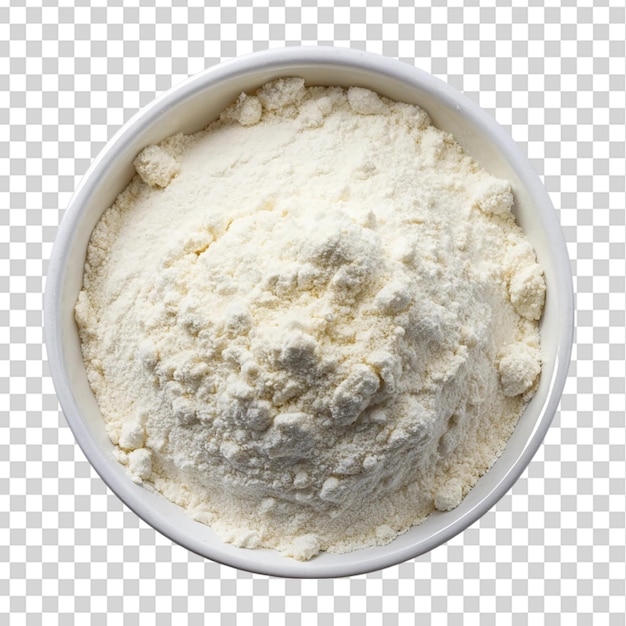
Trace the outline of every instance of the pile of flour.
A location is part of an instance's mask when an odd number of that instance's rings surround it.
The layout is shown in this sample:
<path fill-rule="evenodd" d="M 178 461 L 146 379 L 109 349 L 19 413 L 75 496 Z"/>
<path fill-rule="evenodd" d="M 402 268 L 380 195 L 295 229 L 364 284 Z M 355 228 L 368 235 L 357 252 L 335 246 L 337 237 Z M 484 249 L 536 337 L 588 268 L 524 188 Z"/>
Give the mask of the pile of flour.
<path fill-rule="evenodd" d="M 185 508 L 194 518 L 211 526 L 224 540 L 245 547 L 271 547 L 297 559 L 309 559 L 321 550 L 342 552 L 389 541 L 436 510 L 452 510 L 499 455 L 537 384 L 540 368 L 538 328 L 546 287 L 533 250 L 510 214 L 513 198 L 509 184 L 482 171 L 447 134 L 433 128 L 421 108 L 389 100 L 363 88 L 306 87 L 300 78 L 269 82 L 253 95 L 243 95 L 204 131 L 190 136 L 177 135 L 144 150 L 135 161 L 138 174 L 101 219 L 91 237 L 76 314 L 87 372 L 119 459 L 135 479 Z"/>

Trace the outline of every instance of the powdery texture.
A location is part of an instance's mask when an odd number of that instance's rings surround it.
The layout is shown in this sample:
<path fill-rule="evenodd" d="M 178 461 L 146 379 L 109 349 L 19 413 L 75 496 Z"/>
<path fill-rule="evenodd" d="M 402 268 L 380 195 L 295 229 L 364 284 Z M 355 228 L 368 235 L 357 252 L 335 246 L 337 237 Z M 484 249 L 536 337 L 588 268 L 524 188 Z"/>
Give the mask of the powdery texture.
<path fill-rule="evenodd" d="M 301 79 L 280 79 L 236 100 L 207 130 L 192 136 L 178 135 L 143 151 L 137 162 L 138 175 L 103 216 L 92 235 L 76 313 L 89 377 L 119 459 L 135 479 L 187 509 L 194 518 L 210 525 L 224 540 L 246 547 L 272 547 L 296 559 L 309 559 L 322 550 L 341 552 L 388 542 L 436 509 L 452 510 L 501 452 L 537 382 L 540 366 L 537 320 L 542 312 L 545 289 L 542 272 L 510 211 L 514 201 L 509 185 L 481 170 L 448 135 L 432 127 L 425 113 L 416 106 L 393 102 L 364 89 L 305 87 Z"/>

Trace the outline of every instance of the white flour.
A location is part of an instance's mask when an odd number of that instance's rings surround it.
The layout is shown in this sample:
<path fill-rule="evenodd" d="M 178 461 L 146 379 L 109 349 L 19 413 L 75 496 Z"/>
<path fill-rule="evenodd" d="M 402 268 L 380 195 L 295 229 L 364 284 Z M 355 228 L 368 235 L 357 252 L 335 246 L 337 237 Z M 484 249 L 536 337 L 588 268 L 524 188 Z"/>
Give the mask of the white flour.
<path fill-rule="evenodd" d="M 513 200 L 509 185 L 482 171 L 446 134 L 430 126 L 426 114 L 417 107 L 390 101 L 364 89 L 305 88 L 301 79 L 286 79 L 267 84 L 254 96 L 243 96 L 204 132 L 191 136 L 178 135 L 143 151 L 135 163 L 139 174 L 100 220 L 90 242 L 84 280 L 76 310 L 88 375 L 120 459 L 134 478 L 187 509 L 193 517 L 210 525 L 224 540 L 246 547 L 271 547 L 297 559 L 309 559 L 321 550 L 344 551 L 387 542 L 437 509 L 453 509 L 502 450 L 537 382 L 540 366 L 537 322 L 543 307 L 545 289 L 542 271 L 510 212 Z"/>

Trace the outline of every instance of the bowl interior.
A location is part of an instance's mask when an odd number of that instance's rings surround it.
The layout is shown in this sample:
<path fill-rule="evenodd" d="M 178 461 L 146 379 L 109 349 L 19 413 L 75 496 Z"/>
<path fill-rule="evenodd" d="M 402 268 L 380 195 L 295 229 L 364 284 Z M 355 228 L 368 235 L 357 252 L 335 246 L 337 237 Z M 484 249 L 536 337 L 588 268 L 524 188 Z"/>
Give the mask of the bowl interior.
<path fill-rule="evenodd" d="M 349 50 L 317 49 L 287 49 L 243 57 L 193 77 L 147 107 L 123 128 L 93 164 L 73 198 L 60 229 L 50 265 L 45 304 L 47 346 L 51 370 L 63 410 L 79 444 L 96 470 L 125 503 L 155 528 L 177 542 L 202 555 L 242 569 L 283 576 L 316 577 L 349 575 L 382 568 L 422 554 L 457 534 L 488 510 L 512 485 L 535 453 L 555 412 L 566 375 L 571 347 L 572 311 L 571 279 L 564 241 L 548 196 L 524 157 L 492 119 L 460 94 L 431 76 L 396 61 Z M 268 550 L 246 550 L 223 544 L 209 528 L 190 519 L 185 512 L 160 496 L 132 483 L 115 459 L 100 412 L 86 377 L 73 310 L 81 285 L 86 250 L 92 228 L 134 174 L 133 159 L 142 148 L 177 132 L 194 132 L 208 125 L 241 91 L 249 92 L 274 77 L 302 76 L 308 84 L 367 87 L 396 100 L 419 104 L 429 113 L 435 125 L 453 135 L 486 170 L 511 182 L 516 195 L 515 215 L 533 245 L 546 276 L 547 300 L 541 327 L 544 368 L 538 391 L 526 410 L 500 458 L 455 510 L 434 515 L 390 544 L 344 555 L 322 554 L 309 562 L 299 563 Z"/>

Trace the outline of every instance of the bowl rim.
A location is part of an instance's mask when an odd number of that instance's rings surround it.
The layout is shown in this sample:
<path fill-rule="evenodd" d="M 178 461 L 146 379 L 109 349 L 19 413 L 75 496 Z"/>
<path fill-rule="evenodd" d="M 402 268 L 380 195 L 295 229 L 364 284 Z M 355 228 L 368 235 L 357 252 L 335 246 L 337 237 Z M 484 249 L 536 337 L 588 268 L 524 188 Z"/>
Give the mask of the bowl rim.
<path fill-rule="evenodd" d="M 45 339 L 49 369 L 62 410 L 78 444 L 100 477 L 127 506 L 156 530 L 176 543 L 205 558 L 250 572 L 284 577 L 307 578 L 339 577 L 360 574 L 392 566 L 423 554 L 448 541 L 471 525 L 496 504 L 515 483 L 539 448 L 555 415 L 568 373 L 574 332 L 574 297 L 571 270 L 566 244 L 557 216 L 546 190 L 527 159 L 506 132 L 485 111 L 456 89 L 425 71 L 396 59 L 355 49 L 326 46 L 294 46 L 256 52 L 220 63 L 182 81 L 142 108 L 116 132 L 87 170 L 70 201 L 58 230 L 49 261 L 43 305 Z M 187 534 L 160 514 L 156 514 L 130 487 L 130 479 L 122 480 L 109 466 L 117 461 L 108 457 L 91 436 L 83 422 L 65 364 L 65 353 L 61 335 L 61 298 L 67 266 L 66 260 L 74 232 L 83 214 L 87 201 L 96 188 L 99 176 L 116 159 L 116 154 L 138 134 L 155 124 L 162 112 L 221 81 L 254 71 L 280 69 L 290 66 L 314 66 L 339 65 L 387 75 L 405 84 L 428 91 L 453 108 L 462 107 L 465 115 L 494 141 L 498 149 L 507 154 L 523 184 L 538 204 L 556 260 L 555 270 L 559 278 L 559 302 L 563 303 L 563 316 L 554 369 L 549 384 L 549 390 L 534 427 L 522 450 L 495 487 L 471 509 L 422 541 L 408 546 L 377 551 L 375 555 L 367 555 L 368 548 L 353 552 L 345 562 L 338 564 L 324 564 L 314 559 L 304 563 L 285 558 L 278 564 L 264 562 L 262 550 L 233 549 L 225 544 L 223 549 L 217 549 Z"/>

